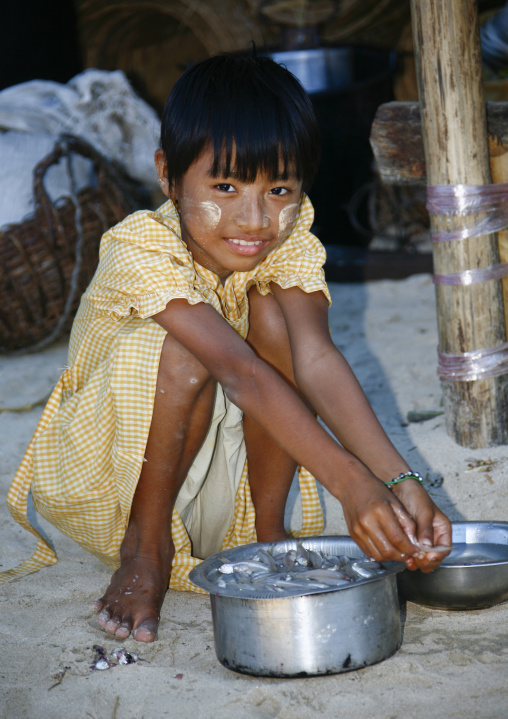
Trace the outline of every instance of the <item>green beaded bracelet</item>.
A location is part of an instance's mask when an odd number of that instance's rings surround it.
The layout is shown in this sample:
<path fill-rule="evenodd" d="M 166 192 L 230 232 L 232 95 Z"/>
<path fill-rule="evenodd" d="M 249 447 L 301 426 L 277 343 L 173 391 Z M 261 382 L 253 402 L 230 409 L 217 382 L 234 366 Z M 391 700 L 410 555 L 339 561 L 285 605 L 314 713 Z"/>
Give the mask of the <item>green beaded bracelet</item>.
<path fill-rule="evenodd" d="M 423 484 L 423 480 L 421 476 L 418 472 L 410 471 L 404 473 L 400 473 L 397 477 L 388 482 L 385 482 L 385 485 L 389 488 L 393 487 L 392 486 L 401 482 L 408 478 L 413 478 L 417 480 L 421 484 Z"/>

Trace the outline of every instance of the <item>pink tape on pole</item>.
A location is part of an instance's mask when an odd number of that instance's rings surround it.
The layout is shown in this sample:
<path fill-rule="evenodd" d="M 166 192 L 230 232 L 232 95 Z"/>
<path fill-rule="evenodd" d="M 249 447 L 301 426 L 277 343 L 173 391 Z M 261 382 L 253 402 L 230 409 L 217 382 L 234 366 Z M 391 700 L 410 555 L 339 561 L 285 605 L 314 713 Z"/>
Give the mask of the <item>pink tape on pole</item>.
<path fill-rule="evenodd" d="M 459 240 L 484 235 L 499 231 L 508 227 L 508 182 L 488 185 L 477 186 L 469 185 L 439 185 L 427 187 L 427 208 L 429 213 L 452 216 L 465 216 L 475 214 L 484 214 L 487 216 L 465 223 L 461 229 L 441 230 L 432 233 L 432 242 Z"/>
<path fill-rule="evenodd" d="M 442 381 L 474 381 L 480 379 L 500 376 L 508 373 L 508 341 L 496 347 L 467 352 L 456 355 L 438 352 L 438 375 Z"/>

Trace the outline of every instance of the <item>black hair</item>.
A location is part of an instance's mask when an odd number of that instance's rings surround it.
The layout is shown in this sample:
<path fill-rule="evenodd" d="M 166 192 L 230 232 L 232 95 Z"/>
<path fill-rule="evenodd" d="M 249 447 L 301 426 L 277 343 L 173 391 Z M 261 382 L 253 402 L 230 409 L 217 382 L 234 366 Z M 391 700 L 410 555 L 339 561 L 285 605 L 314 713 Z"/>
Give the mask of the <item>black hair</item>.
<path fill-rule="evenodd" d="M 318 123 L 311 100 L 296 78 L 285 68 L 266 56 L 249 56 L 225 53 L 214 56 L 192 66 L 182 75 L 173 88 L 164 108 L 161 131 L 161 146 L 167 159 L 169 184 L 178 182 L 192 164 L 208 146 L 213 146 L 214 160 L 211 170 L 211 176 L 229 176 L 232 169 L 241 181 L 253 182 L 259 171 L 264 172 L 271 180 L 286 179 L 292 174 L 302 181 L 306 191 L 315 177 L 320 157 L 320 139 Z"/>

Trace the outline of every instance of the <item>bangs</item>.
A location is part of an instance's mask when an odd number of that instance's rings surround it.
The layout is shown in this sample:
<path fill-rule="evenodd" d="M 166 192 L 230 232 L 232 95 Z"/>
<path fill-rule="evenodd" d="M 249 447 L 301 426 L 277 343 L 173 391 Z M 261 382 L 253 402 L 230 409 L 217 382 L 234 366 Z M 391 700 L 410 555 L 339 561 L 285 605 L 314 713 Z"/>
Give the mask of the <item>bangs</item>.
<path fill-rule="evenodd" d="M 290 174 L 303 180 L 306 149 L 305 137 L 300 137 L 299 129 L 292 120 L 292 115 L 287 111 L 283 100 L 254 83 L 250 86 L 239 82 L 237 88 L 231 85 L 221 88 L 221 96 L 218 108 L 211 116 L 207 135 L 213 139 L 214 162 L 211 171 L 213 175 L 229 176 L 233 172 L 242 182 L 254 181 L 258 173 L 266 174 L 271 180 L 288 179 Z"/>
<path fill-rule="evenodd" d="M 219 55 L 190 68 L 176 84 L 166 104 L 161 134 L 161 144 L 167 158 L 169 182 L 177 182 L 207 147 L 213 149 L 213 162 L 210 172 L 213 177 L 234 175 L 244 182 L 254 181 L 258 173 L 266 174 L 270 180 L 286 180 L 293 176 L 303 181 L 305 190 L 310 185 L 316 173 L 319 160 L 319 129 L 311 101 L 297 80 L 283 67 L 266 57 L 246 57 L 235 55 Z"/>

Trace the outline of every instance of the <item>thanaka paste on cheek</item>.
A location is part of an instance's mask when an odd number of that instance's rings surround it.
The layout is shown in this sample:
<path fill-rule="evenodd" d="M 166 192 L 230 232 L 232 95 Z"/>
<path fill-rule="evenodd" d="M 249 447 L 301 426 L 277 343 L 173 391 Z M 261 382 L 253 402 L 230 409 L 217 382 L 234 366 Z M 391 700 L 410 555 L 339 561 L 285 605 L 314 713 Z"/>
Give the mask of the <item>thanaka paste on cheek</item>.
<path fill-rule="evenodd" d="M 205 201 L 198 203 L 201 211 L 204 215 L 205 220 L 207 229 L 212 230 L 216 228 L 220 221 L 221 217 L 221 210 L 219 206 L 215 203 L 211 201 Z"/>
<path fill-rule="evenodd" d="M 285 238 L 295 218 L 298 207 L 298 203 L 292 203 L 281 210 L 279 217 L 279 240 L 285 239 Z"/>
<path fill-rule="evenodd" d="M 180 208 L 180 216 L 191 212 L 195 215 L 195 219 L 199 220 L 200 230 L 202 230 L 193 236 L 197 239 L 205 244 L 207 240 L 207 233 L 214 231 L 220 222 L 221 216 L 221 209 L 217 204 L 211 201 L 198 201 L 193 199 L 184 193 L 179 202 Z"/>
<path fill-rule="evenodd" d="M 198 201 L 191 198 L 184 194 L 180 200 L 180 212 L 186 212 L 193 208 L 199 213 L 201 219 L 204 223 L 207 230 L 214 230 L 220 222 L 221 216 L 221 209 L 217 204 L 211 201 Z"/>

